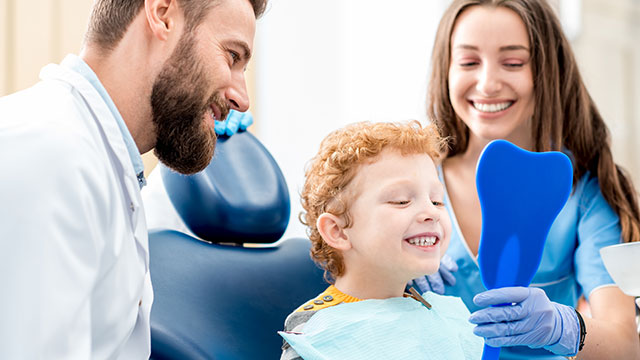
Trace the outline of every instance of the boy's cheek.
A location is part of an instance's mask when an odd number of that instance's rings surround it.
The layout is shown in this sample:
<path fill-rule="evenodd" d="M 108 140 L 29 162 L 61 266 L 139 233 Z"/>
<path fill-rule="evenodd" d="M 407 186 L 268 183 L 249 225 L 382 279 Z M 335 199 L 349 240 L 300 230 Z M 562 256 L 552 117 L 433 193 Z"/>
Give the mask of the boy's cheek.
<path fill-rule="evenodd" d="M 441 241 L 440 250 L 440 258 L 442 258 L 446 252 L 448 248 L 450 241 L 450 236 L 448 232 L 446 237 Z"/>

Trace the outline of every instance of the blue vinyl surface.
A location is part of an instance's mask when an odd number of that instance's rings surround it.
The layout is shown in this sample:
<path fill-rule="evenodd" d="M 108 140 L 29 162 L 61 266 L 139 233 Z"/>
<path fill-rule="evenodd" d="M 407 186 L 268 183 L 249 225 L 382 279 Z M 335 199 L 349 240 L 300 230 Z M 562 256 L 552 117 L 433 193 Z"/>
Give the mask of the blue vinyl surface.
<path fill-rule="evenodd" d="M 323 279 L 323 273 L 309 258 L 309 240 L 300 238 L 288 239 L 275 248 L 245 248 L 204 243 L 180 232 L 166 230 L 150 232 L 150 269 L 154 292 L 154 301 L 151 314 L 152 359 L 280 359 L 282 339 L 276 332 L 283 329 L 286 316 L 304 302 L 322 292 L 328 286 Z"/>
<path fill-rule="evenodd" d="M 213 242 L 245 243 L 249 238 L 252 243 L 272 243 L 280 239 L 288 224 L 290 215 L 290 198 L 285 179 L 277 163 L 263 145 L 250 132 L 240 132 L 230 137 L 219 137 L 217 144 L 215 154 L 209 166 L 199 173 L 187 176 L 174 172 L 161 164 L 161 173 L 169 198 L 189 229 L 200 238 Z"/>

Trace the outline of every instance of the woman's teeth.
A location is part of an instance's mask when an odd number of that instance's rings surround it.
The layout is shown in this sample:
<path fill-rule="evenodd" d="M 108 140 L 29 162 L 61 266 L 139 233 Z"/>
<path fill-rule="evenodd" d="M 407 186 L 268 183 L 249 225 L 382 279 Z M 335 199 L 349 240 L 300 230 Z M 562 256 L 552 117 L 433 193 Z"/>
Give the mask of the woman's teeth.
<path fill-rule="evenodd" d="M 492 104 L 486 104 L 474 102 L 472 102 L 473 105 L 476 110 L 483 112 L 492 113 L 501 111 L 506 109 L 511 106 L 514 102 L 508 102 Z"/>
<path fill-rule="evenodd" d="M 412 238 L 407 240 L 410 244 L 420 246 L 430 246 L 435 244 L 437 240 L 438 239 L 434 236 L 427 236 L 423 237 L 418 237 Z"/>

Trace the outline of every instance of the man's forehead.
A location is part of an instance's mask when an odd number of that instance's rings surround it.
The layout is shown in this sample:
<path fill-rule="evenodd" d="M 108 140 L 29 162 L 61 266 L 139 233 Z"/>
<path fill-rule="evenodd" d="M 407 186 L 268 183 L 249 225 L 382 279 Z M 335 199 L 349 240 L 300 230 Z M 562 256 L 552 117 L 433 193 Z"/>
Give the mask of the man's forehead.
<path fill-rule="evenodd" d="M 256 21 L 252 6 L 247 0 L 223 0 L 210 8 L 203 25 L 220 37 L 220 41 L 231 42 L 235 42 L 236 45 L 245 49 L 250 55 L 254 37 L 255 35 Z"/>
<path fill-rule="evenodd" d="M 245 22 L 244 25 L 256 24 L 256 17 L 251 2 L 247 0 L 217 0 L 214 4 L 208 7 L 208 12 L 207 17 L 212 16 L 219 21 L 230 20 L 241 21 Z"/>

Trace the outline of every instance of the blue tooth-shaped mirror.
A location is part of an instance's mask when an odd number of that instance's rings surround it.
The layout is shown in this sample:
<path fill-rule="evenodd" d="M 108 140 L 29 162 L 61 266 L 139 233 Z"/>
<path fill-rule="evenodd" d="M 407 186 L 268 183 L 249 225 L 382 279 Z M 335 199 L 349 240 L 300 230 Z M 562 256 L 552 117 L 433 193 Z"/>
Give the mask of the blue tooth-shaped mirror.
<path fill-rule="evenodd" d="M 573 175 L 571 161 L 566 155 L 560 152 L 551 152 L 537 153 L 524 150 L 505 140 L 495 140 L 488 144 L 483 151 L 478 162 L 476 177 L 476 184 L 482 212 L 482 228 L 478 254 L 478 260 L 482 282 L 487 289 L 511 286 L 528 286 L 539 266 L 544 246 L 550 227 L 566 202 L 571 192 Z M 485 345 L 483 360 L 498 359 L 499 350 Z"/>

